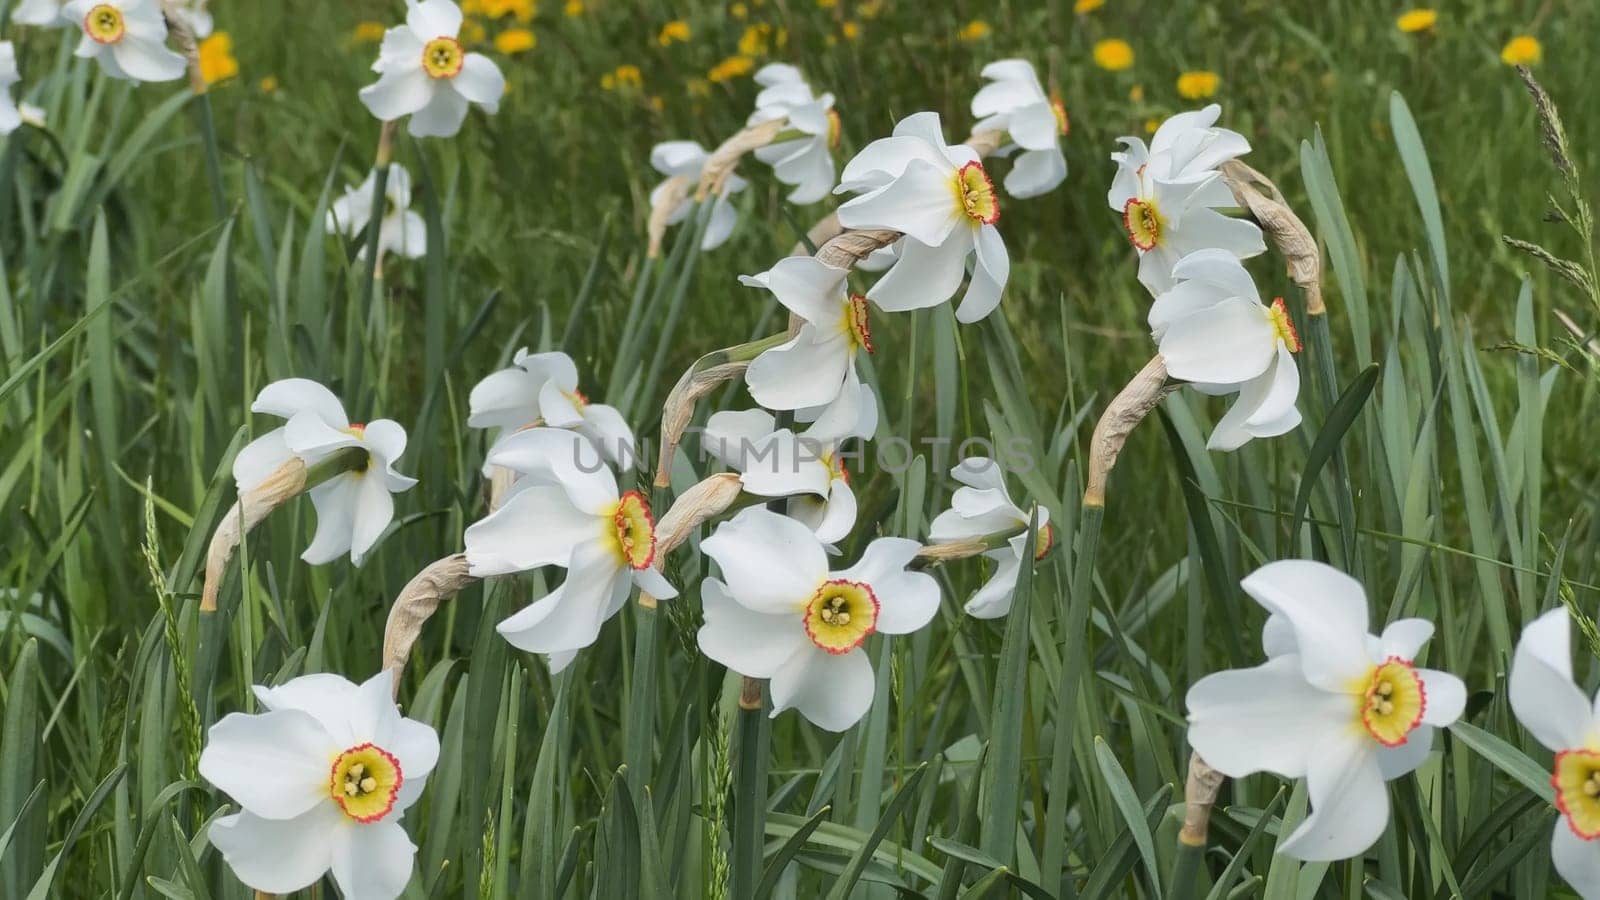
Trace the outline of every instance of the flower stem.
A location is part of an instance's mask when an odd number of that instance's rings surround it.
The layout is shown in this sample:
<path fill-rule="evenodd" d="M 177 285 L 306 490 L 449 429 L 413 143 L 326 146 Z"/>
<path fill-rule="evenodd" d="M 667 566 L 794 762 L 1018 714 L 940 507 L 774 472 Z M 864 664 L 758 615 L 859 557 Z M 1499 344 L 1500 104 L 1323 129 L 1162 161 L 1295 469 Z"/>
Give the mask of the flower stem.
<path fill-rule="evenodd" d="M 213 109 L 208 92 L 202 91 L 196 97 L 196 116 L 205 149 L 205 164 L 215 218 L 220 220 L 226 216 L 228 212 L 221 163 L 220 145 L 217 136 Z"/>
<path fill-rule="evenodd" d="M 624 758 L 627 780 L 638 804 L 651 778 L 655 717 L 655 674 L 658 646 L 658 623 L 661 614 L 656 599 L 641 591 L 638 602 L 634 607 L 636 624 Z"/>
<path fill-rule="evenodd" d="M 392 145 L 398 121 L 385 121 L 382 125 L 374 161 L 374 177 L 373 194 L 367 230 L 363 243 L 366 251 L 366 268 L 361 297 L 369 303 L 373 301 L 375 284 L 380 270 L 380 235 L 386 208 L 386 193 L 389 170 L 392 159 Z"/>
<path fill-rule="evenodd" d="M 770 725 L 760 680 L 744 677 L 739 700 L 738 747 L 734 789 L 736 802 L 734 807 L 731 861 L 731 898 L 751 898 L 761 875 L 763 839 L 767 799 L 766 788 Z"/>

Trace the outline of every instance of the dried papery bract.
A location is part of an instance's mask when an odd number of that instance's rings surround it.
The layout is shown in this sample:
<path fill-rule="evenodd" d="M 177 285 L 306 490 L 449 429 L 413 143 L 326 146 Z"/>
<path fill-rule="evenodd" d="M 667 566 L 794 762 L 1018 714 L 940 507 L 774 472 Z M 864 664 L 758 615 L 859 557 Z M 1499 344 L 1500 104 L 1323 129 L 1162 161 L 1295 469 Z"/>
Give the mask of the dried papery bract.
<path fill-rule="evenodd" d="M 1178 385 L 1168 385 L 1165 361 L 1158 354 L 1148 362 L 1113 399 L 1097 423 L 1090 439 L 1087 484 L 1083 502 L 1087 507 L 1104 508 L 1106 488 L 1112 470 L 1132 430 Z"/>
<path fill-rule="evenodd" d="M 163 0 L 161 6 L 168 30 L 187 63 L 191 91 L 196 95 L 206 93 L 207 85 L 200 64 L 197 38 L 187 18 L 177 7 L 173 0 Z"/>
<path fill-rule="evenodd" d="M 647 254 L 650 259 L 659 258 L 666 231 L 673 212 L 689 196 L 692 180 L 689 176 L 679 175 L 667 179 L 651 208 L 647 224 Z"/>
<path fill-rule="evenodd" d="M 416 575 L 399 594 L 391 607 L 384 633 L 382 666 L 394 672 L 394 686 L 397 693 L 406 662 L 423 626 L 437 610 L 440 605 L 480 579 L 469 574 L 466 553 L 457 553 L 432 563 Z"/>
<path fill-rule="evenodd" d="M 1221 165 L 1222 178 L 1242 207 L 1249 211 L 1283 257 L 1290 277 L 1304 293 L 1306 315 L 1323 316 L 1326 310 L 1322 297 L 1320 251 L 1314 238 L 1303 222 L 1289 207 L 1275 184 L 1259 172 L 1239 160 L 1231 160 Z"/>
<path fill-rule="evenodd" d="M 741 494 L 743 487 L 738 473 L 726 472 L 712 475 L 680 494 L 655 526 L 657 557 L 664 557 L 682 544 L 696 528 L 712 518 L 726 511 Z"/>
<path fill-rule="evenodd" d="M 1194 847 L 1204 847 L 1207 840 L 1210 817 L 1225 777 L 1222 773 L 1210 767 L 1198 753 L 1191 753 L 1185 789 L 1185 817 L 1179 836 L 1180 843 Z"/>
<path fill-rule="evenodd" d="M 787 118 L 769 120 L 744 128 L 718 146 L 707 158 L 702 168 L 694 196 L 697 202 L 704 202 L 708 197 L 720 195 L 738 163 L 745 154 L 770 144 L 785 130 Z"/>
<path fill-rule="evenodd" d="M 271 512 L 305 490 L 307 469 L 303 461 L 295 457 L 271 473 L 266 479 L 243 493 L 223 517 L 213 535 L 208 548 L 200 611 L 216 611 L 218 596 L 228 561 L 245 536 Z"/>

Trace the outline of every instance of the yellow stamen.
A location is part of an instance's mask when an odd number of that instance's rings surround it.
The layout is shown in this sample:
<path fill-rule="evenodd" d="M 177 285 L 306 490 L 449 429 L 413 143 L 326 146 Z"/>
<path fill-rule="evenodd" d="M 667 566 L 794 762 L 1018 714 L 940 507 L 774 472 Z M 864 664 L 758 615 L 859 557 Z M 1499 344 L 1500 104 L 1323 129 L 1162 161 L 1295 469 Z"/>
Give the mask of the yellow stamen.
<path fill-rule="evenodd" d="M 965 216 L 977 223 L 993 225 L 1000 219 L 1000 208 L 994 186 L 981 163 L 974 161 L 963 165 L 952 180 L 952 189 L 959 208 Z"/>
<path fill-rule="evenodd" d="M 1395 747 L 1405 744 L 1409 733 L 1420 724 L 1426 708 L 1426 688 L 1411 662 L 1397 657 L 1391 657 L 1383 663 L 1372 667 L 1367 677 L 1358 681 L 1352 690 L 1358 697 L 1356 716 L 1361 726 L 1384 746 Z"/>
<path fill-rule="evenodd" d="M 348 817 L 362 823 L 373 823 L 381 820 L 393 809 L 403 778 L 399 760 L 393 755 L 371 743 L 364 743 L 351 748 L 338 755 L 332 763 L 329 786 L 330 797 Z"/>

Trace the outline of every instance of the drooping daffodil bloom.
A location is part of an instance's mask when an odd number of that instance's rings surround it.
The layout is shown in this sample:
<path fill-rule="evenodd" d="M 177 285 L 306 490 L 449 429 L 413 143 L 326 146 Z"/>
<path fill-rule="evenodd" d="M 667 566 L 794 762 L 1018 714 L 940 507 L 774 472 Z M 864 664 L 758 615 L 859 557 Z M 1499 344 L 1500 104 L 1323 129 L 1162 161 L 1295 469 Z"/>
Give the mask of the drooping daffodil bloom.
<path fill-rule="evenodd" d="M 410 115 L 408 130 L 415 137 L 450 137 L 458 132 L 472 103 L 492 114 L 496 112 L 505 89 L 505 79 L 497 67 L 486 55 L 466 51 L 459 36 L 464 15 L 452 0 L 422 0 L 409 5 L 406 24 L 387 30 L 372 70 L 380 75 L 379 80 L 361 90 L 359 96 L 372 114 L 382 121 L 393 121 Z"/>
<path fill-rule="evenodd" d="M 788 196 L 789 203 L 808 204 L 824 199 L 835 185 L 835 168 L 831 152 L 840 139 L 840 122 L 831 93 L 815 95 L 799 70 L 792 65 L 772 63 L 757 71 L 753 79 L 764 87 L 756 101 L 756 109 L 746 123 L 751 126 L 774 120 L 786 120 L 785 129 L 798 132 L 797 136 L 772 143 L 753 151 L 758 160 L 772 166 L 779 181 L 795 188 Z"/>
<path fill-rule="evenodd" d="M 646 498 L 638 491 L 619 492 L 615 476 L 581 434 L 537 426 L 505 437 L 488 455 L 489 463 L 522 473 L 500 507 L 465 531 L 465 550 L 470 572 L 479 577 L 502 575 L 555 565 L 568 569 L 565 583 L 499 624 L 496 630 L 518 649 L 548 655 L 551 672 L 558 672 L 597 638 L 602 624 L 619 611 L 635 586 L 662 600 L 676 596 L 676 591 L 656 568 L 655 522 Z"/>
<path fill-rule="evenodd" d="M 748 678 L 769 679 L 773 716 L 792 707 L 817 726 L 835 733 L 849 728 L 866 714 L 873 700 L 875 677 L 863 644 L 872 633 L 905 634 L 926 626 L 938 610 L 938 583 L 928 574 L 907 569 L 921 546 L 914 540 L 881 537 L 868 545 L 859 562 L 843 571 L 829 572 L 827 552 L 813 531 L 797 520 L 753 506 L 723 524 L 700 545 L 703 552 L 717 562 L 723 578 L 706 578 L 702 585 L 705 622 L 697 638 L 704 654 Z"/>
<path fill-rule="evenodd" d="M 319 566 L 347 553 L 358 566 L 394 517 L 393 493 L 409 490 L 417 481 L 396 471 L 393 464 L 405 451 L 407 440 L 405 429 L 393 420 L 381 419 L 364 424 L 350 422 L 341 401 L 324 386 L 308 379 L 292 378 L 267 384 L 258 394 L 250 410 L 287 419 L 285 424 L 256 438 L 236 455 L 232 471 L 241 494 L 256 486 L 295 457 L 310 466 L 345 448 L 363 448 L 368 456 L 364 466 L 341 472 L 309 490 L 319 520 L 313 540 L 301 557 L 307 563 Z"/>
<path fill-rule="evenodd" d="M 1294 357 L 1302 345 L 1284 301 L 1279 297 L 1269 306 L 1262 302 L 1252 278 L 1233 254 L 1212 248 L 1187 255 L 1173 267 L 1174 286 L 1159 294 L 1149 313 L 1149 323 L 1171 377 L 1196 383 L 1201 391 L 1213 394 L 1239 393 L 1239 397 L 1215 428 L 1207 444 L 1210 449 L 1234 450 L 1253 438 L 1278 436 L 1296 428 L 1302 419 L 1295 405 L 1301 383 Z"/>
<path fill-rule="evenodd" d="M 1380 838 L 1390 818 L 1386 782 L 1414 771 L 1428 756 L 1437 728 L 1452 724 L 1465 709 L 1466 687 L 1454 675 L 1417 666 L 1416 657 L 1435 629 L 1426 619 L 1402 619 L 1389 624 L 1380 636 L 1368 634 L 1368 603 L 1359 582 L 1322 562 L 1289 560 L 1269 563 L 1242 580 L 1243 590 L 1271 613 L 1262 636 L 1268 662 L 1254 668 L 1222 671 L 1202 678 L 1188 690 L 1189 744 L 1213 768 L 1234 779 L 1263 771 L 1306 780 L 1311 812 L 1279 848 L 1281 853 L 1306 861 L 1331 861 L 1359 855 Z"/>
<path fill-rule="evenodd" d="M 811 528 L 822 542 L 832 545 L 846 537 L 855 525 L 858 504 L 850 483 L 849 461 L 839 445 L 848 438 L 869 438 L 876 432 L 878 416 L 877 401 L 869 386 L 862 385 L 861 420 L 843 436 L 820 438 L 808 431 L 797 434 L 789 428 L 777 429 L 773 415 L 765 410 L 720 411 L 709 418 L 701 437 L 703 450 L 739 473 L 744 491 L 762 497 L 788 497 L 787 514 Z"/>
<path fill-rule="evenodd" d="M 425 221 L 420 214 L 410 209 L 412 198 L 411 176 L 405 167 L 397 163 L 391 163 L 385 183 L 385 204 L 378 241 L 380 255 L 395 254 L 410 259 L 422 258 L 427 251 L 427 234 Z M 356 258 L 365 260 L 367 253 L 365 239 L 372 213 L 376 175 L 375 170 L 358 186 L 348 186 L 346 192 L 334 201 L 327 214 L 326 231 L 330 234 L 342 234 L 361 243 Z"/>
<path fill-rule="evenodd" d="M 418 800 L 440 754 L 437 733 L 426 723 L 403 717 L 392 699 L 393 674 L 386 670 L 359 685 L 333 674 L 308 674 L 274 688 L 256 686 L 253 692 L 266 711 L 259 714 L 230 713 L 211 727 L 198 766 L 199 773 L 242 808 L 213 822 L 207 835 L 239 880 L 259 892 L 287 895 L 311 886 L 330 871 L 344 898 L 391 900 L 402 893 L 412 874 L 415 849 L 401 823 L 402 816 Z"/>
<path fill-rule="evenodd" d="M 1217 210 L 1238 205 L 1218 170 L 1219 165 L 1250 151 L 1248 142 L 1234 131 L 1213 127 L 1222 109 L 1214 103 L 1201 110 L 1174 115 L 1158 127 L 1148 147 L 1137 137 L 1120 138 L 1125 149 L 1110 156 L 1118 168 L 1107 197 L 1109 206 L 1120 214 L 1129 240 L 1139 254 L 1139 279 L 1153 295 L 1172 287 L 1172 268 L 1181 257 L 1200 249 L 1215 248 L 1225 250 L 1242 260 L 1266 251 L 1261 231 L 1253 222 L 1224 215 Z"/>
<path fill-rule="evenodd" d="M 655 144 L 650 155 L 650 164 L 658 172 L 668 177 L 653 188 L 649 198 L 652 208 L 664 203 L 673 192 L 680 191 L 682 196 L 667 215 L 666 225 L 675 225 L 687 218 L 694 205 L 693 192 L 709 154 L 697 141 L 675 140 Z M 721 191 L 715 199 L 701 241 L 702 251 L 713 250 L 725 243 L 733 232 L 738 220 L 738 213 L 730 200 L 731 196 L 744 190 L 749 183 L 735 174 L 729 174 Z"/>
<path fill-rule="evenodd" d="M 1025 554 L 1031 514 L 1015 504 L 1006 487 L 1002 467 L 991 458 L 969 457 L 951 469 L 950 475 L 964 486 L 952 493 L 951 508 L 940 513 L 930 525 L 929 540 L 934 544 L 974 540 L 1021 528 L 1020 532 L 1008 540 L 1006 545 L 982 554 L 996 563 L 996 569 L 987 582 L 974 593 L 964 606 L 965 611 L 976 618 L 989 619 L 1005 616 L 1011 609 L 1015 587 Z M 1054 546 L 1055 534 L 1047 508 L 1038 507 L 1038 534 L 1034 554 L 1035 561 L 1043 559 Z"/>
<path fill-rule="evenodd" d="M 845 166 L 837 193 L 859 193 L 837 210 L 840 224 L 852 229 L 886 229 L 904 233 L 897 262 L 866 294 L 884 310 L 899 311 L 935 306 L 951 298 L 960 286 L 970 257 L 976 256 L 970 283 L 955 315 L 964 324 L 983 319 L 997 306 L 1009 274 L 1009 257 L 996 225 L 1001 211 L 997 193 L 975 150 L 965 145 L 947 145 L 938 113 L 920 112 L 900 121 L 891 136 L 872 142 Z"/>
<path fill-rule="evenodd" d="M 975 151 L 965 145 L 946 145 L 938 114 L 925 111 L 906 118 L 897 125 L 892 136 L 872 143 L 847 164 L 836 193 L 859 192 L 839 209 L 840 222 L 847 227 L 902 231 L 903 236 L 889 247 L 874 253 L 862 268 L 871 271 L 909 258 L 907 266 L 893 265 L 866 295 L 884 309 L 894 311 L 935 306 L 950 298 L 960 286 L 969 258 L 973 258 L 972 277 L 956 315 L 961 322 L 978 321 L 994 309 L 1009 274 L 1009 258 L 996 227 L 1001 210 L 995 189 Z"/>
<path fill-rule="evenodd" d="M 1007 192 L 1018 199 L 1038 196 L 1053 190 L 1067 176 L 1067 164 L 1059 142 L 1069 131 L 1065 107 L 1060 97 L 1046 93 L 1031 63 L 1021 59 L 1006 59 L 986 65 L 981 72 L 982 77 L 991 81 L 979 90 L 971 103 L 972 113 L 981 120 L 973 128 L 974 132 L 995 131 L 1007 133 L 1011 142 L 996 154 L 1003 157 L 1016 153 L 1012 168 L 1003 183 Z"/>
<path fill-rule="evenodd" d="M 12 21 L 18 24 L 46 27 L 65 27 L 75 24 L 65 15 L 64 8 L 69 0 L 21 0 L 12 11 Z"/>
<path fill-rule="evenodd" d="M 854 430 L 862 420 L 863 393 L 855 359 L 860 352 L 873 352 L 868 298 L 847 291 L 847 269 L 831 266 L 807 255 L 783 258 L 766 272 L 739 278 L 743 284 L 768 289 L 785 308 L 803 320 L 797 334 L 787 342 L 764 351 L 752 361 L 746 373 L 746 383 L 753 399 L 763 407 L 776 410 L 819 409 L 810 432 L 819 439 L 838 438 Z"/>
<path fill-rule="evenodd" d="M 469 428 L 501 428 L 502 440 L 516 431 L 537 424 L 574 431 L 590 441 L 608 463 L 626 468 L 631 467 L 637 462 L 635 436 L 616 407 L 589 401 L 579 389 L 579 375 L 575 363 L 568 354 L 557 351 L 530 354 L 523 347 L 515 352 L 512 366 L 491 373 L 474 386 L 469 396 Z"/>
<path fill-rule="evenodd" d="M 165 82 L 183 77 L 187 69 L 186 59 L 166 46 L 168 31 L 161 7 L 157 0 L 73 0 L 63 8 L 64 17 L 80 26 L 82 35 L 74 55 L 96 60 L 105 74 L 113 78 L 143 82 Z"/>
<path fill-rule="evenodd" d="M 14 45 L 9 41 L 0 41 L 0 136 L 9 134 L 22 124 L 23 117 L 12 95 L 12 88 L 21 80 L 16 61 Z"/>
<path fill-rule="evenodd" d="M 1554 752 L 1554 772 L 1551 782 L 1560 816 L 1552 835 L 1551 852 L 1555 869 L 1584 900 L 1600 900 L 1600 712 L 1600 696 L 1592 704 L 1573 679 L 1570 644 L 1570 613 L 1562 606 L 1544 614 L 1524 628 L 1515 651 L 1509 682 L 1509 701 L 1517 719 L 1539 743 Z"/>

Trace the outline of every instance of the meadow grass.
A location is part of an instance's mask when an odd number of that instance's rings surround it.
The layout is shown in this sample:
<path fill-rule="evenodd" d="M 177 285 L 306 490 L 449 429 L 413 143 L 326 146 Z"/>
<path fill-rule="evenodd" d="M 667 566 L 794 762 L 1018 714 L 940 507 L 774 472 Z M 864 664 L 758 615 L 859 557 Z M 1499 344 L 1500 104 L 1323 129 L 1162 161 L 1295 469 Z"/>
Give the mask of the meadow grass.
<path fill-rule="evenodd" d="M 419 568 L 454 551 L 483 509 L 483 434 L 465 429 L 467 389 L 522 346 L 571 352 L 591 398 L 618 406 L 641 436 L 656 434 L 667 389 L 702 354 L 779 330 L 775 306 L 734 279 L 770 267 L 833 202 L 789 208 L 785 188 L 747 161 L 739 231 L 725 247 L 700 255 L 680 226 L 660 261 L 644 257 L 650 145 L 674 137 L 713 145 L 741 127 L 755 93 L 748 77 L 707 81 L 753 22 L 772 25 L 757 61 L 790 60 L 840 100 L 844 159 L 915 110 L 937 109 L 957 135 L 983 62 L 1021 55 L 1061 88 L 1072 121 L 1067 184 L 1045 198 L 1006 204 L 1004 229 L 1014 266 L 999 316 L 959 327 L 947 307 L 882 319 L 869 369 L 889 412 L 879 436 L 951 438 L 901 467 L 869 463 L 856 480 L 864 523 L 842 549 L 851 560 L 875 533 L 921 536 L 950 495 L 950 449 L 969 437 L 1027 441 L 1039 464 L 1016 479 L 1059 525 L 1062 546 L 1018 585 L 1018 613 L 993 623 L 960 614 L 987 572 L 975 561 L 938 568 L 945 600 L 934 628 L 870 644 L 879 680 L 871 714 L 838 738 L 788 714 L 759 727 L 738 712 L 739 679 L 697 652 L 695 591 L 650 613 L 629 607 L 562 676 L 503 642 L 492 625 L 552 586 L 536 575 L 468 589 L 428 625 L 400 690 L 405 711 L 440 730 L 442 763 L 405 823 L 420 852 L 408 897 L 1158 897 L 1534 897 L 1565 890 L 1549 868 L 1547 756 L 1512 721 L 1502 686 L 1519 626 L 1563 599 L 1591 613 L 1600 591 L 1595 357 L 1564 341 L 1558 310 L 1592 332 L 1600 308 L 1501 236 L 1521 237 L 1582 262 L 1594 252 L 1544 215 L 1563 189 L 1523 86 L 1497 53 L 1511 34 L 1532 30 L 1545 44 L 1537 76 L 1564 110 L 1576 170 L 1600 171 L 1588 94 L 1600 9 L 1578 0 L 1547 2 L 1530 21 L 1508 2 L 1452 3 L 1430 35 L 1399 34 L 1389 2 L 1113 4 L 1079 16 L 1068 3 L 747 3 L 589 3 L 575 16 L 546 0 L 531 24 L 538 47 L 500 60 L 512 86 L 497 117 L 474 113 L 457 139 L 396 142 L 433 233 L 425 260 L 388 262 L 377 282 L 321 224 L 330 198 L 366 175 L 380 127 L 355 99 L 376 49 L 353 36 L 358 22 L 397 20 L 399 2 L 215 3 L 242 71 L 208 95 L 220 150 L 220 217 L 208 177 L 198 104 L 180 86 L 127 87 L 72 59 L 63 33 L 7 28 L 50 124 L 0 144 L 0 672 L 0 897 L 248 897 L 204 837 L 227 801 L 195 774 L 204 728 L 229 711 L 256 709 L 249 687 L 325 670 L 360 678 L 377 670 L 388 603 Z M 1300 430 L 1226 455 L 1204 450 L 1218 401 L 1177 392 L 1131 438 L 1101 513 L 1081 509 L 1087 435 L 1107 402 L 1152 354 L 1134 256 L 1104 200 L 1113 139 L 1189 106 L 1173 85 L 1186 69 L 1215 70 L 1226 117 L 1323 246 L 1327 340 L 1307 347 Z M 1367 861 L 1301 865 L 1272 851 L 1305 812 L 1305 795 L 1263 775 L 1229 785 L 1194 882 L 1171 879 L 1187 761 L 1182 694 L 1202 674 L 1256 660 L 1262 615 L 1236 583 L 1265 560 L 1325 558 L 1365 583 L 1378 620 L 1419 614 L 1440 624 L 1429 663 L 1462 674 L 1472 692 L 1467 716 L 1415 778 L 1393 783 L 1394 822 Z M 241 550 L 216 619 L 196 613 L 205 541 L 234 496 L 230 459 L 253 432 L 248 402 L 265 382 L 294 375 L 334 385 L 357 418 L 395 417 L 411 434 L 403 469 L 421 480 L 364 566 L 301 564 L 313 519 L 308 503 L 272 517 Z M 1131 42 L 1133 67 L 1109 73 L 1091 63 L 1092 44 L 1110 36 Z M 1250 264 L 1265 294 L 1299 295 L 1271 255 Z M 675 585 L 697 585 L 706 561 L 683 553 L 666 570 Z M 670 472 L 679 492 L 707 470 L 688 454 Z M 618 65 L 638 66 L 639 86 L 602 86 Z M 661 46 L 662 24 L 687 20 L 690 40 Z M 732 387 L 711 395 L 703 409 L 749 405 Z"/>

